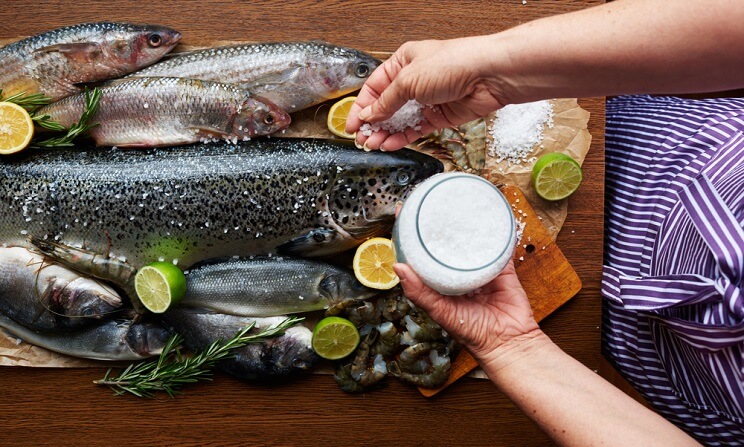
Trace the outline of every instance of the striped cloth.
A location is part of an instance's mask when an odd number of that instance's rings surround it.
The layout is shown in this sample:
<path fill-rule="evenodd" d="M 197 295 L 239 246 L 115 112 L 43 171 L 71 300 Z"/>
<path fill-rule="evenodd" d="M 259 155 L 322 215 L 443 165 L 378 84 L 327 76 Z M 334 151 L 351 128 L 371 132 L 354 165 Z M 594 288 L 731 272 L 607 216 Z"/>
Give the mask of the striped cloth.
<path fill-rule="evenodd" d="M 603 271 L 603 353 L 662 415 L 708 446 L 744 445 L 744 289 L 744 99 L 689 100 L 671 97 L 625 96 L 607 101 L 606 219 L 605 260 Z"/>

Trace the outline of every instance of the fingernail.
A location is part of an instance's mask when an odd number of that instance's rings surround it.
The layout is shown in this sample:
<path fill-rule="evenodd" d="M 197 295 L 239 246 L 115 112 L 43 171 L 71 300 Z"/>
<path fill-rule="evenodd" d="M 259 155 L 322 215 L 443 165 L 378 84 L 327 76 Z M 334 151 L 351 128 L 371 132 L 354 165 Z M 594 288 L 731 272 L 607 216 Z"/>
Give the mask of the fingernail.
<path fill-rule="evenodd" d="M 359 113 L 358 117 L 361 121 L 365 121 L 372 115 L 372 111 L 371 106 L 367 106 Z"/>
<path fill-rule="evenodd" d="M 359 144 L 356 140 L 355 138 L 354 143 L 357 149 L 363 149 L 364 147 L 363 145 Z"/>
<path fill-rule="evenodd" d="M 385 152 L 386 151 L 384 147 L 382 146 L 384 145 L 380 145 L 379 149 L 381 152 Z"/>
<path fill-rule="evenodd" d="M 372 149 L 367 146 L 366 141 L 365 142 L 362 147 L 365 152 L 370 152 Z"/>

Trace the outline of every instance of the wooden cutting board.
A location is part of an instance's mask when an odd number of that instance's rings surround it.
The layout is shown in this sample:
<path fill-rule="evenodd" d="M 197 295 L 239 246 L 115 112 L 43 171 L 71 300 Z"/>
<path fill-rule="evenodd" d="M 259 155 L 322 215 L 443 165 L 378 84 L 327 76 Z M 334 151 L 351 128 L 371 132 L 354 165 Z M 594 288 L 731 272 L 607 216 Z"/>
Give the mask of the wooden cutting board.
<path fill-rule="evenodd" d="M 581 280 L 551 237 L 521 191 L 516 186 L 503 186 L 501 190 L 511 205 L 515 216 L 524 226 L 522 238 L 515 250 L 513 257 L 516 271 L 531 303 L 535 319 L 538 323 L 578 293 L 582 286 Z M 449 380 L 439 388 L 431 389 L 419 388 L 420 392 L 427 397 L 433 396 L 478 366 L 474 358 L 463 349 L 453 363 Z"/>

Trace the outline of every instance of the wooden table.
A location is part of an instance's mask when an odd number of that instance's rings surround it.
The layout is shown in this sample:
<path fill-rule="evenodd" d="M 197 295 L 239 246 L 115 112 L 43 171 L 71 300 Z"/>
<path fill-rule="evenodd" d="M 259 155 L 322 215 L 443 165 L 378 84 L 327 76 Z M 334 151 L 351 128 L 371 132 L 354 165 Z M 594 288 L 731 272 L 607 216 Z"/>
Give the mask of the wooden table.
<path fill-rule="evenodd" d="M 213 382 L 190 387 L 178 399 L 142 400 L 131 397 L 115 397 L 106 389 L 91 384 L 106 371 L 99 369 L 53 370 L 7 367 L 0 369 L 0 445 L 116 445 L 139 446 L 164 445 L 377 445 L 381 446 L 446 445 L 550 446 L 550 440 L 488 381 L 465 378 L 430 400 L 421 396 L 417 390 L 392 380 L 385 389 L 362 395 L 345 395 L 328 375 L 309 375 L 284 386 L 262 387 L 218 374 Z M 406 40 L 439 39 L 495 32 L 536 18 L 571 11 L 603 2 L 599 0 L 507 0 L 395 1 L 234 1 L 222 0 L 167 2 L 115 1 L 46 1 L 12 0 L 0 7 L 0 39 L 26 36 L 69 24 L 102 20 L 158 23 L 178 29 L 188 45 L 207 45 L 216 40 L 245 40 L 252 41 L 320 39 L 368 50 L 393 51 Z M 570 200 L 568 219 L 557 240 L 584 283 L 582 292 L 542 323 L 543 329 L 561 348 L 595 371 L 600 366 L 600 285 L 602 256 L 604 151 L 604 98 L 581 99 L 580 104 L 591 113 L 592 146 L 584 164 L 585 180 L 579 191 Z"/>

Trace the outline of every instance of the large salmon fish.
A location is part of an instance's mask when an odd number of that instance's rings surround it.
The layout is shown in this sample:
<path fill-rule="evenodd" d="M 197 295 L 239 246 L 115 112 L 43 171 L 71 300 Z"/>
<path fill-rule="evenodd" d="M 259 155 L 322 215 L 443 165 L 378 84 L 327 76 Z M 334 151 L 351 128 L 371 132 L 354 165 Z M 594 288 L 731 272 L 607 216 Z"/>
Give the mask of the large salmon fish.
<path fill-rule="evenodd" d="M 27 237 L 34 236 L 53 242 L 85 248 L 125 260 L 136 268 L 157 259 L 171 261 L 185 267 L 209 258 L 279 253 L 306 256 L 315 256 L 336 253 L 352 248 L 370 237 L 386 234 L 392 226 L 396 201 L 405 199 L 415 185 L 444 168 L 434 157 L 410 150 L 391 152 L 362 152 L 349 143 L 332 141 L 270 138 L 231 145 L 227 143 L 143 150 L 64 149 L 40 151 L 29 150 L 19 156 L 0 160 L 0 244 L 29 246 Z"/>

